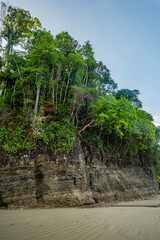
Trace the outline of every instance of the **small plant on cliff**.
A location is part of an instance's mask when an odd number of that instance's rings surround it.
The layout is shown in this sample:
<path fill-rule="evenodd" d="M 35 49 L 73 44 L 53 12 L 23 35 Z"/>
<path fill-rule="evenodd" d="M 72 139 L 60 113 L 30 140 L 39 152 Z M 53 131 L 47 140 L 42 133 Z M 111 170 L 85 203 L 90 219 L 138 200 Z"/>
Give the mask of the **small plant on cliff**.
<path fill-rule="evenodd" d="M 0 130 L 0 143 L 1 149 L 7 153 L 7 154 L 16 153 L 23 151 L 29 150 L 31 148 L 31 144 L 29 139 L 29 135 L 27 129 L 28 129 L 28 125 L 24 123 L 20 122 L 17 124 L 13 121 L 11 121 L 6 125 L 8 126 L 3 126 L 1 123 Z"/>
<path fill-rule="evenodd" d="M 54 121 L 50 123 L 44 122 L 42 125 L 42 130 L 40 138 L 41 137 L 42 142 L 49 146 L 50 149 L 57 152 L 60 151 L 71 152 L 69 151 L 73 150 L 74 143 L 76 139 L 76 129 L 74 125 L 68 120 L 70 119 L 64 119 L 61 121 Z"/>

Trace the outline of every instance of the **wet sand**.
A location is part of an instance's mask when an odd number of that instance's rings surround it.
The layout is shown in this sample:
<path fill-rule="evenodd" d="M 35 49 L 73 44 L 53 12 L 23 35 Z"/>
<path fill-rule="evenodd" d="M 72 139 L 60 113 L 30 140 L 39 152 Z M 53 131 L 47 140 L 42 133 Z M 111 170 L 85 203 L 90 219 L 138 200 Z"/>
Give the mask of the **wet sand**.
<path fill-rule="evenodd" d="M 102 208 L 67 208 L 45 209 L 21 210 L 0 210 L 0 239 L 5 240 L 28 240 L 32 239 L 37 240 L 85 240 L 107 240 L 160 240 L 160 209 L 158 206 L 160 203 L 160 195 L 152 199 L 143 201 L 124 202 L 120 202 L 117 204 L 112 204 L 112 207 Z"/>

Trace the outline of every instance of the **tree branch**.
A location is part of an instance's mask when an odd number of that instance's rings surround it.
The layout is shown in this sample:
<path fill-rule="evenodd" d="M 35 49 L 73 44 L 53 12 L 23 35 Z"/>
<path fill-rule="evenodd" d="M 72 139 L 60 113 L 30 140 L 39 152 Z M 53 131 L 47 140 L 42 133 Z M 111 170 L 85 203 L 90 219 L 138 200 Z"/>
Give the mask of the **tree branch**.
<path fill-rule="evenodd" d="M 94 127 L 90 125 L 95 121 L 95 119 L 93 120 L 82 128 L 82 129 L 76 132 L 79 134 L 83 131 L 88 127 Z"/>

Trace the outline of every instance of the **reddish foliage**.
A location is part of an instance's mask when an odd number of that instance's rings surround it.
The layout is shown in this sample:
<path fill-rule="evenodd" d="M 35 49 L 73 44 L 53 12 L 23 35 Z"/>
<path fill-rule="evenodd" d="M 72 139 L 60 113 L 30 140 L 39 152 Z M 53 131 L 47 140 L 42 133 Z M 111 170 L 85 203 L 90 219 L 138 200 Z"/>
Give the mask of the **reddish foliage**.
<path fill-rule="evenodd" d="M 51 114 L 49 115 L 54 114 L 56 113 L 56 109 L 54 103 L 50 103 L 45 101 L 45 108 L 43 109 L 45 114 L 46 115 Z"/>

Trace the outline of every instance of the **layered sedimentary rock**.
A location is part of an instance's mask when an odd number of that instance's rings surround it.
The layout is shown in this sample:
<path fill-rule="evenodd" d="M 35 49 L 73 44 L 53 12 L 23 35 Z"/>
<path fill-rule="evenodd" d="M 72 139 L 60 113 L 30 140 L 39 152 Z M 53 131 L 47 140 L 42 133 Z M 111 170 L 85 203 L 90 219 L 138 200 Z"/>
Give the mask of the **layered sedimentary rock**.
<path fill-rule="evenodd" d="M 17 160 L 13 159 L 3 164 L 0 168 L 0 206 L 3 207 L 13 208 L 18 207 L 33 207 L 66 206 L 79 206 L 85 204 L 89 204 L 101 202 L 109 202 L 114 200 L 114 195 L 117 191 L 120 200 L 143 199 L 158 193 L 158 185 L 156 177 L 152 169 L 138 166 L 133 166 L 119 167 L 115 164 L 111 165 L 106 164 L 105 160 L 96 151 L 91 154 L 84 152 L 79 145 L 71 156 L 64 155 L 64 154 L 57 156 L 50 156 L 47 154 L 39 154 L 35 157 L 28 160 L 28 156 L 23 156 Z"/>

